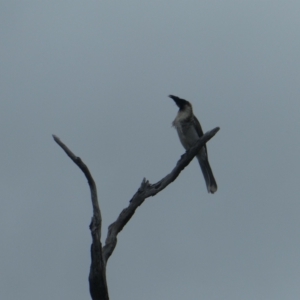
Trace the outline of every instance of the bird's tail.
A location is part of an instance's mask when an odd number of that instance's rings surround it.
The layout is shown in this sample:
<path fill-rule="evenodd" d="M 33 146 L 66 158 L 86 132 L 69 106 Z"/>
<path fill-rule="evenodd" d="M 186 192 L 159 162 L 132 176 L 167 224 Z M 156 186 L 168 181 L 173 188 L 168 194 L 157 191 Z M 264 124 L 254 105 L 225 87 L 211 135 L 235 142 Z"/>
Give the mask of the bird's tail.
<path fill-rule="evenodd" d="M 217 190 L 217 184 L 211 169 L 208 159 L 204 159 L 197 156 L 202 172 L 207 186 L 208 193 L 215 193 Z"/>

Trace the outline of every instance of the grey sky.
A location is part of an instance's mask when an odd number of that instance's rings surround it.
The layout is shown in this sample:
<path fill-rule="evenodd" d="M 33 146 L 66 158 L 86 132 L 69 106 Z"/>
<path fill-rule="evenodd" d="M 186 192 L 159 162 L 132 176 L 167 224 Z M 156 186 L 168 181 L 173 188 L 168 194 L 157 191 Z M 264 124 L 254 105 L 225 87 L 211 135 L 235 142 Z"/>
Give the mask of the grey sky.
<path fill-rule="evenodd" d="M 198 163 L 192 162 L 174 183 L 154 198 L 146 200 L 119 236 L 117 247 L 108 264 L 108 285 L 111 299 L 156 299 L 265 300 L 300 299 L 300 264 L 299 253 L 300 206 L 299 161 L 300 141 L 299 100 L 300 2 L 295 1 L 53 1 L 0 1 L 0 128 L 1 146 L 0 259 L 0 298 L 7 300 L 24 299 L 89 299 L 88 285 L 91 205 L 87 183 L 81 172 L 52 140 L 51 134 L 55 134 L 87 163 L 97 183 L 103 218 L 103 235 L 138 188 L 143 177 L 155 182 L 171 170 L 184 151 L 171 124 L 178 107 L 166 96 L 173 94 L 190 100 L 205 132 L 219 125 L 222 129 L 208 144 L 210 162 L 219 186 L 218 193 L 208 195 Z"/>

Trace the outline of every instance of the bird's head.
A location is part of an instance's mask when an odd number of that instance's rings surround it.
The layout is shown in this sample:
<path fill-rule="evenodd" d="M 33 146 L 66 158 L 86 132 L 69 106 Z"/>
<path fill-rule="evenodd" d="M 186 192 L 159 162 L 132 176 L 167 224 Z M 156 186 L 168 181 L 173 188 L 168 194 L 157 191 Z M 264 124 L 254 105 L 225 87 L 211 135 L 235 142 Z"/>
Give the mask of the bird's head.
<path fill-rule="evenodd" d="M 176 104 L 179 108 L 179 110 L 183 110 L 187 108 L 190 109 L 192 108 L 191 103 L 186 100 L 185 100 L 173 95 L 169 95 L 170 98 L 173 99 Z"/>

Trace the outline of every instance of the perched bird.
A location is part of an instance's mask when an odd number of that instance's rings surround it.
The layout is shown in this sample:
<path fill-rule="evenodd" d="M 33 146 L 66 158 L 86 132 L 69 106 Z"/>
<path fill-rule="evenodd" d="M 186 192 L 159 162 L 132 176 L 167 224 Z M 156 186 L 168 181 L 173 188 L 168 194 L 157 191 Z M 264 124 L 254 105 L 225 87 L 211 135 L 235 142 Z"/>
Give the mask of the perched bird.
<path fill-rule="evenodd" d="M 173 95 L 169 95 L 170 98 L 173 99 L 176 104 L 179 108 L 178 114 L 172 124 L 176 129 L 180 140 L 184 148 L 187 150 L 194 146 L 198 139 L 203 136 L 203 132 L 200 123 L 196 117 L 193 113 L 193 109 L 191 103 L 185 100 Z M 213 193 L 217 191 L 217 185 L 208 160 L 207 148 L 205 144 L 200 150 L 196 157 L 198 159 L 203 175 L 206 182 L 208 193 Z"/>

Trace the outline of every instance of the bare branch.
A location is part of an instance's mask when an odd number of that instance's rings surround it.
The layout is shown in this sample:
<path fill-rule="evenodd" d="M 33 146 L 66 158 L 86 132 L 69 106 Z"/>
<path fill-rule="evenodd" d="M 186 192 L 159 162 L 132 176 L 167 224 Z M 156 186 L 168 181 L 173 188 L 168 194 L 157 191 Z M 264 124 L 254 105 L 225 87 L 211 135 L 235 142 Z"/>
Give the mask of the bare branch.
<path fill-rule="evenodd" d="M 101 214 L 98 202 L 97 191 L 95 182 L 88 168 L 79 157 L 78 157 L 63 143 L 60 140 L 57 136 L 53 135 L 55 142 L 62 148 L 75 164 L 79 167 L 86 177 L 90 188 L 92 204 L 93 208 L 93 216 L 91 221 L 90 228 L 92 238 L 91 253 L 91 262 L 89 278 L 90 289 L 90 293 L 93 300 L 109 300 L 106 278 L 106 264 L 104 263 L 102 250 L 101 237 L 101 229 L 102 221 Z"/>
<path fill-rule="evenodd" d="M 99 235 L 101 239 L 101 225 L 102 221 L 101 214 L 98 202 L 96 185 L 88 168 L 83 162 L 80 157 L 78 157 L 62 142 L 60 140 L 57 136 L 53 135 L 53 137 L 55 141 L 66 153 L 71 159 L 82 171 L 86 177 L 88 181 L 90 187 L 92 203 L 93 207 L 93 213 L 99 221 L 97 222 L 98 224 Z"/>
<path fill-rule="evenodd" d="M 173 170 L 161 180 L 154 184 L 151 184 L 144 178 L 139 189 L 131 199 L 127 208 L 123 209 L 116 221 L 109 226 L 108 231 L 107 237 L 103 249 L 103 254 L 105 265 L 113 252 L 116 246 L 117 242 L 117 235 L 124 227 L 133 215 L 135 211 L 145 200 L 147 198 L 155 195 L 161 191 L 177 178 L 181 171 L 189 164 L 199 151 L 201 147 L 207 143 L 221 128 L 218 127 L 204 134 L 198 141 L 195 145 L 182 156 Z"/>
<path fill-rule="evenodd" d="M 199 151 L 202 146 L 207 142 L 221 129 L 217 127 L 203 135 L 195 145 L 180 158 L 175 167 L 171 172 L 155 184 L 151 184 L 144 178 L 140 187 L 130 201 L 128 207 L 122 211 L 116 221 L 109 226 L 105 245 L 102 249 L 101 238 L 101 229 L 102 219 L 98 201 L 96 185 L 88 168 L 79 157 L 76 156 L 65 144 L 61 142 L 59 138 L 53 135 L 55 141 L 81 170 L 87 178 L 90 187 L 93 210 L 93 215 L 90 227 L 92 237 L 91 254 L 91 264 L 89 277 L 90 293 L 93 300 L 109 300 L 106 278 L 106 265 L 109 258 L 113 252 L 117 243 L 117 236 L 131 218 L 139 206 L 150 196 L 154 196 L 166 187 L 177 178 L 180 173 L 191 161 Z"/>

